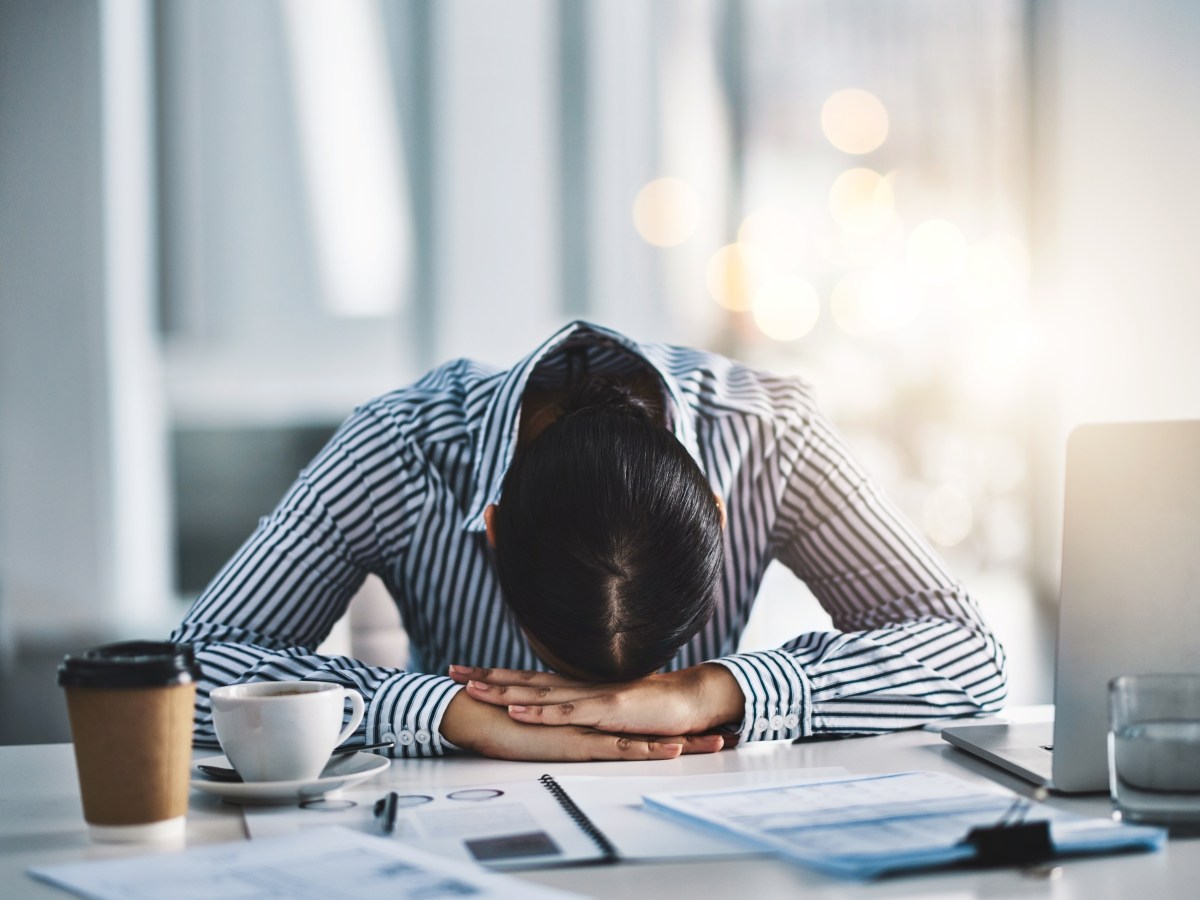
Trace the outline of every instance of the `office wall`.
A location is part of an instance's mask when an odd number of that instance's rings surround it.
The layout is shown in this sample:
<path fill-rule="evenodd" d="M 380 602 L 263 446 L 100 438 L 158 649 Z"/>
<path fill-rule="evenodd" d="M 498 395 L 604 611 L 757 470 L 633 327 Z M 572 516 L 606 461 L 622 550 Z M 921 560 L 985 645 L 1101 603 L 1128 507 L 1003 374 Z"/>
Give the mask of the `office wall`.
<path fill-rule="evenodd" d="M 0 4 L 0 606 L 7 632 L 28 640 L 112 634 L 152 619 L 166 608 L 165 472 L 151 370 L 150 294 L 154 254 L 149 243 L 148 154 L 144 94 L 149 89 L 139 28 L 147 22 L 145 0 L 120 0 L 103 4 L 14 0 Z"/>
<path fill-rule="evenodd" d="M 1055 65 L 1038 84 L 1043 103 L 1038 129 L 1046 162 L 1039 206 L 1045 222 L 1043 298 L 1061 314 L 1053 323 L 1062 351 L 1057 360 L 1063 418 L 1068 424 L 1092 418 L 1154 418 L 1200 416 L 1200 356 L 1196 353 L 1200 324 L 1200 218 L 1200 182 L 1193 163 L 1200 153 L 1200 6 L 1187 0 L 1062 0 L 1050 24 Z"/>
<path fill-rule="evenodd" d="M 94 4 L 37 3 L 30 0 L 0 6 L 0 119 L 5 137 L 0 142 L 0 373 L 0 578 L 0 597 L 15 624 L 29 606 L 53 607 L 60 591 L 85 592 L 107 577 L 107 560 L 92 526 L 106 504 L 100 461 L 87 452 L 104 421 L 90 394 L 102 345 L 102 251 L 100 180 L 99 12 Z"/>
<path fill-rule="evenodd" d="M 1084 421 L 1200 417 L 1200 252 L 1200 184 L 1192 162 L 1200 156 L 1200 6 L 1189 0 L 1061 0 L 1036 6 L 1034 205 L 1035 290 L 1045 317 L 1044 382 L 1051 387 L 1040 434 L 1046 474 L 1034 518 L 1042 536 L 1044 588 L 1056 596 L 1064 444 L 1070 428 Z"/>

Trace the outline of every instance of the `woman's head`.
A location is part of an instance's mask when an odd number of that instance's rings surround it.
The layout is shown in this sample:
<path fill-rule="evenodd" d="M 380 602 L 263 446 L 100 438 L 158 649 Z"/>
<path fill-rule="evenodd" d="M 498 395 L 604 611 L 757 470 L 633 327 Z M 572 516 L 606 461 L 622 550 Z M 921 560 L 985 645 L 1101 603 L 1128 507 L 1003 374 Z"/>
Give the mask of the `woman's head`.
<path fill-rule="evenodd" d="M 501 586 L 507 602 L 541 655 L 568 672 L 610 681 L 638 677 L 662 668 L 710 617 L 722 568 L 722 514 L 711 488 L 698 465 L 647 404 L 609 379 L 592 379 L 566 398 L 561 415 L 517 454 L 504 479 L 500 503 L 489 516 Z"/>

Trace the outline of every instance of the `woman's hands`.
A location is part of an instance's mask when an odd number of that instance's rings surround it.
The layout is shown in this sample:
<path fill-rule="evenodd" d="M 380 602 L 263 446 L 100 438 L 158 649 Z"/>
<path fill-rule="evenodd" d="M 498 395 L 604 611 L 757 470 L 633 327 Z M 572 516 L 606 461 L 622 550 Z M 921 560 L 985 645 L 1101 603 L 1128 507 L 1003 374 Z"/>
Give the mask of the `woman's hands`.
<path fill-rule="evenodd" d="M 457 746 L 497 759 L 551 761 L 638 760 L 673 759 L 684 753 L 705 753 L 719 751 L 726 744 L 721 735 L 637 735 L 608 733 L 585 726 L 548 727 L 523 723 L 511 718 L 503 708 L 480 702 L 464 691 L 457 694 L 448 706 L 441 723 L 441 735 Z"/>
<path fill-rule="evenodd" d="M 736 744 L 736 736 L 705 734 L 722 725 L 743 718 L 744 697 L 732 675 L 721 665 L 705 664 L 676 672 L 651 675 L 625 683 L 587 683 L 548 673 L 455 666 L 450 667 L 450 678 L 467 686 L 448 707 L 441 733 L 454 744 L 490 756 L 513 759 L 669 759 L 683 752 L 712 752 Z"/>

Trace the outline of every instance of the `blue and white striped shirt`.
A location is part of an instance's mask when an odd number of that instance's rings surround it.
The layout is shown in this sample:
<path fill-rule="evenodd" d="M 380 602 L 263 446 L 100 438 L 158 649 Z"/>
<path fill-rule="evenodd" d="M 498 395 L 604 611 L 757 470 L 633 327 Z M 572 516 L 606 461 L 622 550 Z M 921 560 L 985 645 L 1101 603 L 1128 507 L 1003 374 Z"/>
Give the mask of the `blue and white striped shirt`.
<path fill-rule="evenodd" d="M 361 691 L 368 708 L 359 732 L 369 742 L 397 736 L 396 756 L 434 756 L 452 748 L 439 734 L 440 718 L 459 687 L 444 674 L 450 664 L 544 670 L 502 598 L 487 546 L 483 510 L 499 498 L 501 480 L 514 452 L 524 388 L 560 379 L 571 357 L 585 354 L 589 374 L 618 374 L 649 365 L 663 380 L 670 429 L 699 464 L 726 505 L 725 566 L 711 621 L 678 652 L 670 670 L 714 660 L 730 669 L 746 697 L 741 740 L 784 739 L 820 732 L 874 732 L 915 725 L 931 718 L 999 709 L 1006 692 L 1004 653 L 973 602 L 930 547 L 880 493 L 815 406 L 809 386 L 800 379 L 766 374 L 709 352 L 663 345 L 641 345 L 613 331 L 578 321 L 565 327 L 512 368 L 498 371 L 465 359 L 444 364 L 417 382 L 359 407 L 192 607 L 172 639 L 192 643 L 203 672 L 196 706 L 197 739 L 212 739 L 208 694 L 213 686 L 237 681 L 307 679 L 337 682 Z M 369 572 L 379 576 L 395 599 L 415 657 L 407 672 L 314 653 Z M 776 558 L 802 579 L 831 616 L 836 631 L 783 636 L 778 650 L 735 652 L 767 567 Z"/>

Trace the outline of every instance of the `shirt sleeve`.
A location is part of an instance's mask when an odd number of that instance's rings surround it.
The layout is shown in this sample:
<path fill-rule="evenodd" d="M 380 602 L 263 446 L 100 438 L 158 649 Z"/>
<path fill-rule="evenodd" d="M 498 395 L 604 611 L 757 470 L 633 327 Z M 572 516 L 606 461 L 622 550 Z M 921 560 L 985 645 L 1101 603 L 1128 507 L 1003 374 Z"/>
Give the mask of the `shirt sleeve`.
<path fill-rule="evenodd" d="M 368 573 L 380 573 L 386 561 L 403 553 L 424 495 L 426 472 L 422 459 L 394 422 L 367 407 L 352 416 L 300 476 L 288 493 L 194 603 L 170 639 L 192 645 L 202 673 L 197 689 L 194 739 L 215 742 L 209 695 L 215 686 L 250 681 L 310 680 L 336 683 L 360 692 L 367 710 L 356 734 L 368 742 L 395 739 L 394 756 L 434 756 L 454 748 L 440 736 L 441 717 L 460 687 L 448 678 L 368 665 L 350 658 L 317 655 L 315 650 L 341 616 Z"/>
<path fill-rule="evenodd" d="M 778 514 L 773 539 L 773 554 L 806 583 L 831 618 L 836 631 L 801 634 L 775 650 L 737 654 L 714 660 L 732 672 L 746 699 L 741 740 L 788 739 L 824 732 L 869 733 L 914 726 L 935 718 L 998 710 L 1006 696 L 1005 654 L 974 602 L 930 546 L 870 480 L 830 424 L 811 405 L 796 411 L 782 428 L 776 455 L 780 461 Z"/>

